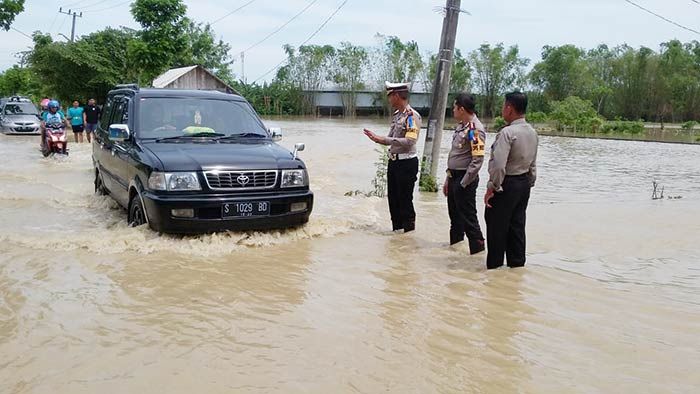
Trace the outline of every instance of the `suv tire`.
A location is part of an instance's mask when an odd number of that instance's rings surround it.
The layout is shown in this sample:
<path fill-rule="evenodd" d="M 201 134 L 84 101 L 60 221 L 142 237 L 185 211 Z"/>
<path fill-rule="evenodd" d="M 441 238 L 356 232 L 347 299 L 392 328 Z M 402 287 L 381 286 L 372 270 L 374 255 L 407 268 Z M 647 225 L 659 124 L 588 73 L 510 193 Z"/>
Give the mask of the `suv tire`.
<path fill-rule="evenodd" d="M 96 173 L 94 182 L 95 192 L 96 195 L 105 195 L 109 194 L 105 187 L 100 172 L 96 170 L 95 173 Z"/>
<path fill-rule="evenodd" d="M 137 193 L 131 200 L 129 206 L 128 219 L 128 223 L 130 227 L 135 227 L 140 226 L 147 223 L 145 211 L 140 198 Z"/>

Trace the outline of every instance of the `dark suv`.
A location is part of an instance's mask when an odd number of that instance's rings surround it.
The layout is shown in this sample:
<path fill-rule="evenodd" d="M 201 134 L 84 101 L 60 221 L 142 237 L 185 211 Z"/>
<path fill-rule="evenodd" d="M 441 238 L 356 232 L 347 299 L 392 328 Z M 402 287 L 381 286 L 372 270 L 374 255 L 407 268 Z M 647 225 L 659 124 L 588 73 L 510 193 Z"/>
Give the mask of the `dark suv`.
<path fill-rule="evenodd" d="M 109 93 L 93 143 L 93 156 L 96 192 L 108 194 L 127 210 L 128 222 L 132 225 L 148 224 L 153 230 L 168 233 L 203 233 L 230 230 L 259 230 L 299 226 L 308 221 L 313 205 L 313 198 L 305 165 L 297 156 L 297 151 L 303 150 L 304 144 L 297 144 L 293 153 L 274 143 L 282 136 L 278 130 L 266 128 L 249 103 L 241 96 L 210 91 L 158 89 L 141 89 L 135 85 L 120 85 Z"/>

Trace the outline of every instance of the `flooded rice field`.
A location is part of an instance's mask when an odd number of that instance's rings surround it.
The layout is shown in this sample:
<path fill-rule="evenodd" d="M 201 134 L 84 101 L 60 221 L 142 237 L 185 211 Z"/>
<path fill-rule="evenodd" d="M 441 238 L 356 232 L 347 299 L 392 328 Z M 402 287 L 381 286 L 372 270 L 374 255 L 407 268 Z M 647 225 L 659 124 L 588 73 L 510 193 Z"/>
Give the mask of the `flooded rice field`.
<path fill-rule="evenodd" d="M 388 126 L 381 120 L 267 120 L 268 126 L 281 126 L 285 132 L 284 146 L 305 141 L 307 149 L 301 154 L 308 166 L 316 200 L 310 224 L 294 230 L 180 237 L 157 234 L 146 228 L 128 228 L 125 212 L 107 197 L 93 195 L 91 147 L 72 145 L 69 158 L 41 158 L 37 137 L 0 137 L 0 393 L 380 393 L 561 393 L 630 392 L 638 393 L 697 392 L 700 380 L 700 146 L 541 137 L 538 178 L 528 213 L 528 264 L 525 269 L 484 271 L 484 254 L 469 257 L 467 245 L 449 246 L 447 206 L 443 195 L 416 192 L 417 231 L 404 235 L 392 234 L 385 199 L 344 195 L 350 190 L 370 190 L 378 154 L 361 132 L 365 126 L 385 134 Z M 651 200 L 653 179 L 663 185 L 666 195 L 683 198 Z M 443 170 L 450 135 L 446 132 L 442 161 Z M 483 167 L 479 198 L 483 195 L 486 173 Z"/>

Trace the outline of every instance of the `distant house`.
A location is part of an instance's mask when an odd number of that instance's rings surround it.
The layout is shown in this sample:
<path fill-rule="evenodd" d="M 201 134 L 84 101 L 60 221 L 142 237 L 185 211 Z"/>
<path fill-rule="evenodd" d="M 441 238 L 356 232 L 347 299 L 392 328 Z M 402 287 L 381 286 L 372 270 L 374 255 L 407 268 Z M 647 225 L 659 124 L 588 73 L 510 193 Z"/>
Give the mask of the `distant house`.
<path fill-rule="evenodd" d="M 159 76 L 153 81 L 152 86 L 156 88 L 185 89 L 208 90 L 215 90 L 227 93 L 239 94 L 233 88 L 211 72 L 199 65 L 171 69 Z"/>

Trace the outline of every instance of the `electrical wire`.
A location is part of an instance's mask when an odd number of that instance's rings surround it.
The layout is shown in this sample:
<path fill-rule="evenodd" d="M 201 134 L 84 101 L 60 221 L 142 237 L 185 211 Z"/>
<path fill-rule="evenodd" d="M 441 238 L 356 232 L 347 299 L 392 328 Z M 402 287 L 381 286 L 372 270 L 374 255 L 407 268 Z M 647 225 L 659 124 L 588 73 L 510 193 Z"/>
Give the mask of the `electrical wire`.
<path fill-rule="evenodd" d="M 128 3 L 130 3 L 134 0 L 129 0 L 122 2 L 115 5 L 100 9 L 96 10 L 92 10 L 84 11 L 84 13 L 95 13 L 102 12 L 113 9 L 119 7 L 120 7 Z"/>
<path fill-rule="evenodd" d="M 667 22 L 685 30 L 695 33 L 695 34 L 700 35 L 700 31 L 684 26 L 667 18 L 652 11 L 641 6 L 641 5 L 637 4 L 630 0 L 624 0 L 628 3 L 640 9 L 661 19 Z M 692 0 L 696 2 L 698 1 Z"/>
<path fill-rule="evenodd" d="M 299 45 L 301 46 L 305 45 L 319 33 L 329 22 L 345 5 L 349 0 L 344 0 L 325 21 L 303 42 Z M 288 60 L 284 59 L 274 67 L 253 81 L 254 84 L 271 73 L 277 69 Z"/>
<path fill-rule="evenodd" d="M 68 3 L 70 4 L 60 6 L 60 8 L 72 7 L 73 6 L 81 4 L 79 3 L 83 3 L 88 0 L 82 0 L 72 3 Z"/>
<path fill-rule="evenodd" d="M 251 4 L 258 0 L 251 0 L 237 8 L 221 17 L 218 19 L 210 23 L 210 25 L 213 25 L 217 23 L 231 15 Z"/>
<path fill-rule="evenodd" d="M 14 27 L 9 27 L 13 30 L 19 33 L 33 41 L 33 37 L 25 33 Z"/>
<path fill-rule="evenodd" d="M 261 44 L 288 25 L 300 16 L 306 11 L 314 4 L 319 0 L 312 0 L 309 4 L 298 13 L 291 18 L 272 32 L 257 42 L 246 49 L 239 52 L 247 52 Z"/>
<path fill-rule="evenodd" d="M 73 9 L 71 10 L 74 11 L 79 10 L 77 11 L 83 10 L 88 8 L 92 8 L 106 2 L 107 0 L 101 0 L 84 6 L 76 7 Z"/>

